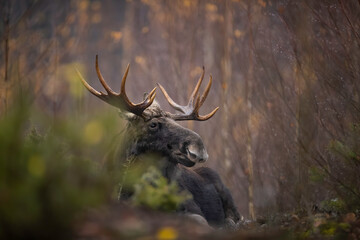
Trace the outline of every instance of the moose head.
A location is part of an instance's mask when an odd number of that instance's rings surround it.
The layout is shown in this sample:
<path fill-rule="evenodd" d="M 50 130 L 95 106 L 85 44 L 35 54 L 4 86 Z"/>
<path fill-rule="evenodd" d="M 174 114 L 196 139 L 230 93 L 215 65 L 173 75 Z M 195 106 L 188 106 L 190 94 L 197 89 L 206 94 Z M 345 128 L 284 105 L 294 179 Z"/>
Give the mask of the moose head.
<path fill-rule="evenodd" d="M 196 85 L 186 106 L 182 106 L 173 101 L 164 88 L 159 83 L 158 85 L 167 100 L 172 107 L 181 113 L 174 114 L 164 111 L 160 108 L 158 103 L 154 101 L 156 94 L 156 87 L 148 94 L 142 102 L 135 104 L 128 99 L 125 89 L 126 80 L 129 70 L 129 64 L 127 67 L 122 79 L 120 93 L 113 91 L 105 81 L 100 71 L 98 61 L 98 56 L 96 56 L 96 71 L 100 82 L 105 89 L 106 93 L 96 90 L 88 84 L 80 74 L 79 75 L 85 87 L 95 96 L 109 104 L 118 108 L 123 112 L 125 112 L 128 119 L 133 127 L 132 131 L 136 144 L 132 145 L 129 151 L 131 155 L 137 155 L 148 152 L 155 152 L 167 157 L 169 161 L 176 164 L 178 163 L 188 167 L 192 167 L 197 163 L 205 162 L 208 158 L 207 152 L 201 137 L 196 133 L 178 124 L 176 121 L 192 120 L 203 121 L 207 120 L 213 116 L 218 109 L 218 107 L 208 114 L 204 116 L 199 115 L 199 110 L 205 101 L 211 87 L 212 81 L 211 75 L 208 84 L 202 96 L 198 95 L 200 86 L 204 77 L 204 69 Z"/>

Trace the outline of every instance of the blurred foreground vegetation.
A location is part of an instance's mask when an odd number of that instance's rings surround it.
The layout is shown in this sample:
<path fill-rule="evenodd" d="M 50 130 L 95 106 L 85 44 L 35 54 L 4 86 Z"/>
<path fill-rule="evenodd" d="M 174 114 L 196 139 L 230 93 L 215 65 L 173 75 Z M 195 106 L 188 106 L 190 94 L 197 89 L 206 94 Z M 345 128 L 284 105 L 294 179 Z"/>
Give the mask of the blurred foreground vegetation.
<path fill-rule="evenodd" d="M 0 238 L 5 239 L 30 237 L 58 239 L 69 237 L 76 214 L 88 207 L 93 207 L 104 203 L 109 200 L 109 180 L 103 172 L 99 171 L 98 164 L 91 159 L 85 154 L 90 146 L 84 138 L 80 123 L 72 119 L 58 120 L 53 124 L 49 124 L 49 120 L 40 114 L 32 112 L 26 96 L 21 96 L 6 114 L 0 118 Z M 30 118 L 38 117 L 42 125 L 47 128 L 45 132 L 40 134 L 36 128 L 31 123 Z"/>

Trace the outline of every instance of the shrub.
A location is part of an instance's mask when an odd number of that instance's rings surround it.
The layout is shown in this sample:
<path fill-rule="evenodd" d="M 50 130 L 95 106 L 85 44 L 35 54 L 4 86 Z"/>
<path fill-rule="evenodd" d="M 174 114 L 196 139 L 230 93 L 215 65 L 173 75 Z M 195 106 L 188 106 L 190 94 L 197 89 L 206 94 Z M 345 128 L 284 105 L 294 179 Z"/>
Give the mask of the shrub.
<path fill-rule="evenodd" d="M 70 121 L 60 121 L 53 125 L 46 135 L 42 135 L 34 128 L 29 131 L 29 118 L 33 114 L 25 99 L 13 105 L 11 110 L 0 119 L 0 239 L 26 238 L 45 239 L 61 239 L 71 236 L 73 223 L 78 213 L 85 208 L 97 206 L 107 200 L 107 178 L 99 171 L 96 163 L 84 157 L 85 146 L 81 140 L 77 126 Z"/>
<path fill-rule="evenodd" d="M 177 183 L 173 181 L 169 183 L 167 179 L 161 175 L 161 173 L 154 167 L 149 167 L 147 172 L 144 173 L 141 179 L 135 186 L 135 192 L 132 198 L 133 203 L 137 205 L 141 205 L 149 207 L 153 209 L 165 211 L 175 211 L 180 204 L 189 199 L 191 199 L 191 195 L 184 191 L 180 191 Z"/>

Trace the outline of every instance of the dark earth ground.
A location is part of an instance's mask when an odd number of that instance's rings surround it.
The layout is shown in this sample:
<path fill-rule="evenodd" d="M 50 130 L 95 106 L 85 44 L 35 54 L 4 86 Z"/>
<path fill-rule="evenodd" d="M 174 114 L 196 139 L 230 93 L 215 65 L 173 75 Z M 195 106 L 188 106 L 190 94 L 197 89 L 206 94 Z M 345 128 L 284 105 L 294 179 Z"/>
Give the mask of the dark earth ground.
<path fill-rule="evenodd" d="M 359 214 L 352 213 L 342 214 L 337 214 L 314 209 L 311 214 L 299 213 L 280 214 L 267 218 L 263 218 L 256 221 L 242 220 L 236 229 L 217 229 L 204 225 L 189 217 L 173 213 L 165 213 L 143 208 L 134 207 L 125 203 L 118 203 L 95 210 L 89 210 L 80 217 L 76 224 L 76 239 L 188 239 L 286 239 L 360 239 L 360 221 Z"/>

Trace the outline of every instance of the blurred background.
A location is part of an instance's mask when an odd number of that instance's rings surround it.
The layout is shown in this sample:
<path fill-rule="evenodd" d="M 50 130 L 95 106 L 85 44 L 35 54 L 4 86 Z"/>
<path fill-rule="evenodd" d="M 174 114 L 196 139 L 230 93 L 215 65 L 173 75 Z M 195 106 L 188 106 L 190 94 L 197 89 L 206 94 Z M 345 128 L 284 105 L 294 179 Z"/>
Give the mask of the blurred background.
<path fill-rule="evenodd" d="M 0 117 L 7 116 L 13 110 L 16 97 L 28 94 L 27 103 L 31 103 L 31 112 L 22 125 L 24 129 L 34 128 L 41 135 L 45 135 L 58 121 L 68 119 L 77 126 L 72 128 L 87 145 L 87 158 L 100 162 L 106 156 L 111 139 L 123 129 L 125 122 L 117 117 L 117 110 L 94 97 L 83 87 L 74 69 L 78 68 L 87 81 L 98 90 L 102 89 L 95 73 L 95 55 L 99 54 L 99 64 L 104 77 L 113 89 L 118 89 L 127 64 L 131 64 L 126 88 L 129 98 L 134 102 L 142 101 L 143 93 L 151 90 L 157 83 L 161 83 L 176 102 L 185 104 L 205 66 L 205 82 L 213 75 L 213 86 L 200 113 L 206 114 L 216 107 L 221 109 L 207 122 L 182 122 L 183 125 L 199 133 L 204 141 L 210 156 L 206 165 L 216 170 L 230 189 L 240 213 L 251 219 L 281 212 L 301 210 L 310 211 L 313 206 L 328 201 L 334 202 L 344 209 L 358 208 L 360 201 L 360 91 L 360 2 L 355 0 L 344 1 L 234 0 L 221 1 L 211 0 L 127 0 L 121 1 L 75 0 L 55 1 L 33 0 L 2 0 L 0 4 L 0 60 Z M 40 160 L 29 159 L 30 169 L 35 175 L 44 172 Z M 166 111 L 172 111 L 159 91 L 156 99 Z M 111 119 L 107 125 L 98 119 Z"/>

